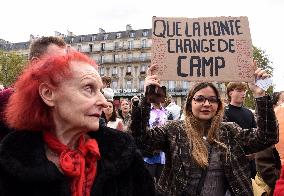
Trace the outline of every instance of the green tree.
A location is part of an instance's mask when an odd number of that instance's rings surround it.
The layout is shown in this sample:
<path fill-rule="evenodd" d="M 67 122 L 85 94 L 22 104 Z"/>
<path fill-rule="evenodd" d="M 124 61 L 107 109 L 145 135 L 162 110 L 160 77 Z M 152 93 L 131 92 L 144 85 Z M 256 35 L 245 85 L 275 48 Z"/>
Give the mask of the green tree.
<path fill-rule="evenodd" d="M 26 59 L 27 58 L 22 55 L 21 55 L 14 53 L 9 53 L 2 51 L 0 51 L 0 83 L 7 87 L 14 83 L 18 76 L 22 71 L 27 61 Z"/>
<path fill-rule="evenodd" d="M 273 70 L 272 63 L 269 59 L 268 55 L 265 52 L 265 51 L 257 47 L 253 46 L 253 60 L 256 61 L 257 65 L 258 68 L 262 68 L 263 69 L 272 76 L 273 74 Z M 251 91 L 249 89 L 248 92 L 246 95 L 245 103 L 244 104 L 246 107 L 254 109 L 255 107 L 255 100 L 253 96 Z M 273 91 L 273 87 L 270 87 L 267 91 L 268 94 L 271 94 Z"/>

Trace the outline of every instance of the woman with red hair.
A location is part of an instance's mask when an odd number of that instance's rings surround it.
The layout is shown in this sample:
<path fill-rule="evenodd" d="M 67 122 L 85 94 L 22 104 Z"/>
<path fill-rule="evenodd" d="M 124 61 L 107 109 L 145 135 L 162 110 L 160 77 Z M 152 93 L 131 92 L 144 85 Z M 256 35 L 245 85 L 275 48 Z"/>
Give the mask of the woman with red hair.
<path fill-rule="evenodd" d="M 43 196 L 58 195 L 62 196 L 117 195 L 154 195 L 154 189 L 152 180 L 143 165 L 143 160 L 137 152 L 134 141 L 128 134 L 105 127 L 99 127 L 99 118 L 107 103 L 101 91 L 102 87 L 102 82 L 97 70 L 97 65 L 87 57 L 77 52 L 72 52 L 62 56 L 52 56 L 48 57 L 28 66 L 15 84 L 15 91 L 10 98 L 5 111 L 5 117 L 8 125 L 18 131 L 9 134 L 2 142 L 0 149 L 0 195 L 16 195 Z"/>

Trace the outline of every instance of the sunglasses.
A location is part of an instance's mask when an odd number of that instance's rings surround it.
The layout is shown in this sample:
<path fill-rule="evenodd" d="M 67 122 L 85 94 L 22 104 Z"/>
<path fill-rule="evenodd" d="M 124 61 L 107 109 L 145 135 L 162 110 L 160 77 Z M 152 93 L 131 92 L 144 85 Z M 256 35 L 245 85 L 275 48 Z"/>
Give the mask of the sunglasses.
<path fill-rule="evenodd" d="M 207 100 L 210 104 L 219 103 L 220 101 L 220 99 L 219 98 L 215 96 L 205 97 L 201 95 L 193 97 L 193 100 L 198 103 L 203 103 L 203 105 L 206 101 Z"/>

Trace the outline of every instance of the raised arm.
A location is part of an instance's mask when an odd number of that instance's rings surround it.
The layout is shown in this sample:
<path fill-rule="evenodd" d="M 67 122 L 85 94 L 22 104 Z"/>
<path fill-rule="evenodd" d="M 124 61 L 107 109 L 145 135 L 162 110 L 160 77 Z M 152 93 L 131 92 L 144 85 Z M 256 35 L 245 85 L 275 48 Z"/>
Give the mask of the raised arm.
<path fill-rule="evenodd" d="M 154 129 L 149 129 L 150 109 L 150 103 L 147 102 L 147 97 L 143 96 L 142 97 L 140 103 L 138 106 L 133 105 L 130 126 L 130 130 L 137 143 L 138 147 L 144 151 L 142 152 L 151 153 L 155 150 L 161 150 L 166 151 L 167 135 L 167 130 L 165 126 L 158 127 L 152 128 Z M 152 74 L 157 65 L 154 64 L 149 67 L 147 71 L 147 77 L 145 78 L 144 89 L 145 93 L 147 86 L 153 85 L 159 87 L 160 87 L 160 81 L 158 76 Z M 147 96 L 147 92 L 146 95 Z"/>
<path fill-rule="evenodd" d="M 275 115 L 270 97 L 265 95 L 265 91 L 256 85 L 254 84 L 248 84 L 253 94 L 256 99 L 256 108 L 257 124 L 257 128 L 251 129 L 242 129 L 236 126 L 234 130 L 235 136 L 239 143 L 243 145 L 247 152 L 245 153 L 252 153 L 257 152 L 269 147 L 274 144 L 278 142 L 278 127 L 276 121 Z M 258 69 L 255 71 L 256 80 L 260 79 L 264 79 L 269 76 L 264 70 Z"/>

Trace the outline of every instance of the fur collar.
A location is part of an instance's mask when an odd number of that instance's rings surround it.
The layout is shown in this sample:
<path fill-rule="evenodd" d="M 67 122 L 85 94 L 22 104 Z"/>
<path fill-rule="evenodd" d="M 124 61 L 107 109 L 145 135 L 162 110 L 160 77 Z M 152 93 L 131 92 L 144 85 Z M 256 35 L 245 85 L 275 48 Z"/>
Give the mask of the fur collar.
<path fill-rule="evenodd" d="M 56 180 L 62 180 L 64 176 L 53 163 L 48 160 L 45 154 L 44 145 L 42 138 L 42 132 L 18 131 L 10 134 L 3 140 L 0 149 L 0 171 L 5 173 L 12 177 L 21 181 L 28 182 L 42 181 L 44 182 Z M 129 167 L 134 157 L 136 149 L 135 143 L 131 136 L 125 133 L 105 127 L 103 127 L 99 131 L 88 133 L 91 137 L 96 139 L 99 145 L 100 152 L 102 157 L 98 164 L 98 174 L 97 178 L 106 179 L 118 175 Z"/>

